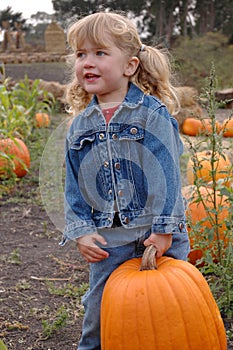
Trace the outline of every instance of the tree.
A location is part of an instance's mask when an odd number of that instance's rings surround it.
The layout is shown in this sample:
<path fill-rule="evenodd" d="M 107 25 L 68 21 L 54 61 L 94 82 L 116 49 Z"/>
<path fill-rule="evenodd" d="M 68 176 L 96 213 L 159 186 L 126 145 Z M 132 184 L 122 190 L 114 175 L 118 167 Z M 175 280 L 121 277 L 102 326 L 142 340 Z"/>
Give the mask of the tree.
<path fill-rule="evenodd" d="M 15 23 L 20 23 L 23 25 L 25 24 L 26 20 L 22 18 L 22 13 L 20 12 L 15 12 L 15 14 L 10 6 L 8 6 L 5 10 L 1 11 L 0 12 L 0 27 L 2 27 L 2 22 L 4 21 L 8 21 L 10 25 L 11 28 L 15 29 Z"/>
<path fill-rule="evenodd" d="M 229 37 L 233 34 L 233 11 L 232 0 L 224 0 L 220 2 L 216 0 L 196 0 L 196 3 L 194 11 L 195 16 L 196 20 L 196 30 L 198 34 L 204 34 L 210 31 L 215 32 L 220 31 Z"/>
<path fill-rule="evenodd" d="M 138 26 L 139 32 L 144 39 L 155 42 L 161 41 L 169 46 L 174 35 L 191 36 L 195 33 L 197 35 L 203 34 L 209 31 L 215 32 L 220 31 L 233 39 L 233 13 L 232 0 L 222 0 L 221 2 L 216 0 L 122 0 L 117 0 L 115 3 L 110 0 L 52 0 L 57 19 L 66 26 L 67 21 L 76 18 L 101 10 L 120 10 L 126 12 L 135 19 Z"/>

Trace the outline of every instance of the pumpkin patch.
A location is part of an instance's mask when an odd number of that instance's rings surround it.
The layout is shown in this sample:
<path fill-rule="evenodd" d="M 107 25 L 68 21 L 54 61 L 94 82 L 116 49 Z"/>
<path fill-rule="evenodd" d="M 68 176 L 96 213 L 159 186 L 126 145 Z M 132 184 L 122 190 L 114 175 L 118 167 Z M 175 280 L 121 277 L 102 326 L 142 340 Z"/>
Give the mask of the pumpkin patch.
<path fill-rule="evenodd" d="M 144 349 L 163 350 L 226 350 L 226 340 L 224 326 L 216 303 L 206 281 L 197 268 L 187 262 L 173 259 L 168 257 L 162 257 L 157 260 L 157 269 L 140 271 L 142 259 L 136 258 L 125 262 L 114 271 L 109 278 L 104 289 L 101 308 L 101 350 L 140 350 Z"/>
<path fill-rule="evenodd" d="M 198 195 L 193 192 L 192 185 L 189 192 L 188 187 L 182 192 L 188 202 L 188 205 L 186 215 L 188 219 L 189 223 L 188 232 L 189 230 L 190 242 L 191 250 L 189 254 L 189 261 L 194 265 L 203 255 L 203 249 L 207 249 L 211 250 L 213 259 L 216 259 L 216 248 L 217 247 L 213 248 L 213 242 L 218 239 L 222 241 L 224 246 L 226 246 L 228 242 L 228 238 L 225 233 L 227 228 L 225 222 L 229 214 L 229 203 L 226 196 L 222 195 L 217 190 L 215 198 L 213 189 L 204 187 L 205 186 L 200 187 L 200 194 L 204 201 L 197 201 Z M 211 230 L 213 227 L 213 223 L 215 219 L 214 214 L 214 202 L 216 202 L 216 206 L 218 211 L 218 238 L 217 236 L 217 232 L 215 232 L 212 239 L 205 239 L 203 236 L 203 232 L 205 227 Z M 198 224 L 200 225 L 200 229 L 198 229 L 198 233 L 193 231 L 191 228 Z M 200 241 L 203 242 L 203 241 L 207 242 L 206 247 L 204 248 L 200 246 Z"/>

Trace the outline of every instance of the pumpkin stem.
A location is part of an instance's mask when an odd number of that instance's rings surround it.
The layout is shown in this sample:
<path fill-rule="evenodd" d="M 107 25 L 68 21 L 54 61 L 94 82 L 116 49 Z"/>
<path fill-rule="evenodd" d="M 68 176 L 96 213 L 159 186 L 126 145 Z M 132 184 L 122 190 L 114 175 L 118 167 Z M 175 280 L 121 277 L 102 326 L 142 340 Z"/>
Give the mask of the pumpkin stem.
<path fill-rule="evenodd" d="M 157 254 L 156 248 L 152 245 L 151 245 L 146 248 L 142 257 L 142 263 L 141 261 L 140 271 L 147 270 L 153 270 L 157 269 L 156 260 L 156 252 Z"/>

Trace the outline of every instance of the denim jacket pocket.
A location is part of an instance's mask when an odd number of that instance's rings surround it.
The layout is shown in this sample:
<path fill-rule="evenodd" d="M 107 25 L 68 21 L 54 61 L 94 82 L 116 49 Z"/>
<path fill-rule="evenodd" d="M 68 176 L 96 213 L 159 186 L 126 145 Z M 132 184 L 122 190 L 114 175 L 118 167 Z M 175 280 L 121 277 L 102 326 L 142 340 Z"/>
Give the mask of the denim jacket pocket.
<path fill-rule="evenodd" d="M 74 150 L 81 150 L 86 144 L 90 143 L 90 144 L 94 142 L 95 140 L 95 134 L 91 134 L 89 135 L 82 135 L 78 137 L 71 143 L 70 148 Z"/>
<path fill-rule="evenodd" d="M 128 127 L 127 127 L 119 133 L 119 140 L 130 140 L 134 141 L 144 139 L 145 130 L 140 126 L 129 125 Z"/>

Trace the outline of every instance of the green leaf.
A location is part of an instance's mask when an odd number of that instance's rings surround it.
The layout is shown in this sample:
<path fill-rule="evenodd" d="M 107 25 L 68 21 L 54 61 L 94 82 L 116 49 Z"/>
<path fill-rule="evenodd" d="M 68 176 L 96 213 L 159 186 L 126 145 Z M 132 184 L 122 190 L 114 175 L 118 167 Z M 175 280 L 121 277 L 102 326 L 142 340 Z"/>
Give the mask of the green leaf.
<path fill-rule="evenodd" d="M 7 350 L 7 348 L 5 344 L 4 344 L 2 340 L 0 340 L 0 350 Z"/>

